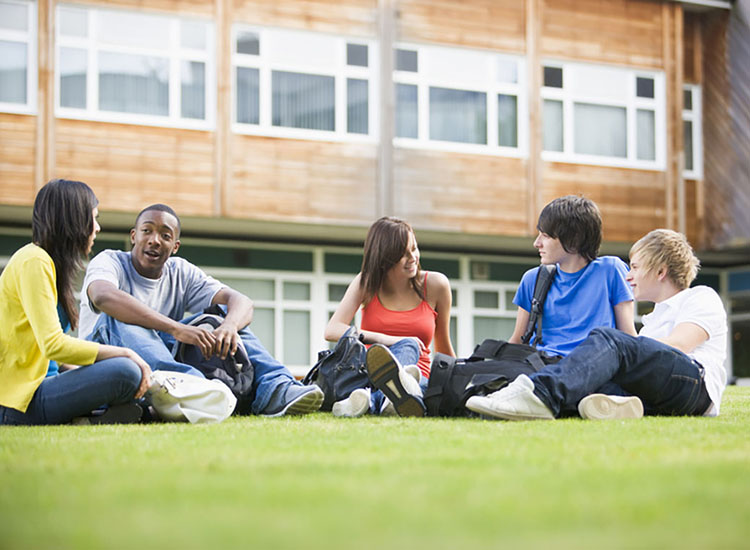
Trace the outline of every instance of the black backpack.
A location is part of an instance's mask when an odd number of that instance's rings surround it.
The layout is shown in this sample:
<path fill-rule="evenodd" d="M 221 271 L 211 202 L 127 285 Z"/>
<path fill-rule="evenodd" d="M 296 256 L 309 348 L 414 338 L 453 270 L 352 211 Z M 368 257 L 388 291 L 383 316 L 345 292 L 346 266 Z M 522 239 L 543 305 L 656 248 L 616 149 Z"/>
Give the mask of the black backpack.
<path fill-rule="evenodd" d="M 547 292 L 556 273 L 555 266 L 541 265 L 537 275 L 529 320 L 521 344 L 512 344 L 502 340 L 487 339 L 475 348 L 473 354 L 467 359 L 458 359 L 444 354 L 436 353 L 432 363 L 428 387 L 423 396 L 428 416 L 469 416 L 473 414 L 465 408 L 466 399 L 475 395 L 486 395 L 500 389 L 512 381 L 520 374 L 531 374 L 549 364 L 558 362 L 561 358 L 538 350 L 528 344 L 533 334 L 538 334 L 533 344 L 537 345 L 542 342 L 542 311 Z"/>
<path fill-rule="evenodd" d="M 357 330 L 351 326 L 339 340 L 333 350 L 323 350 L 318 353 L 318 360 L 312 368 L 303 379 L 304 384 L 317 384 L 324 393 L 324 400 L 320 410 L 325 411 L 331 411 L 334 403 L 348 397 L 354 390 L 370 386 L 365 364 L 366 348 L 358 338 Z"/>
<path fill-rule="evenodd" d="M 215 379 L 219 380 L 228 386 L 237 399 L 235 414 L 250 414 L 252 401 L 254 397 L 252 386 L 254 378 L 254 368 L 241 342 L 234 355 L 229 355 L 223 361 L 217 354 L 206 360 L 199 348 L 195 345 L 179 342 L 175 351 L 175 360 L 192 366 L 202 372 L 207 379 Z M 192 320 L 188 325 L 195 326 L 208 325 L 212 330 L 218 327 L 223 321 L 224 311 L 217 307 L 206 308 L 204 313 Z"/>

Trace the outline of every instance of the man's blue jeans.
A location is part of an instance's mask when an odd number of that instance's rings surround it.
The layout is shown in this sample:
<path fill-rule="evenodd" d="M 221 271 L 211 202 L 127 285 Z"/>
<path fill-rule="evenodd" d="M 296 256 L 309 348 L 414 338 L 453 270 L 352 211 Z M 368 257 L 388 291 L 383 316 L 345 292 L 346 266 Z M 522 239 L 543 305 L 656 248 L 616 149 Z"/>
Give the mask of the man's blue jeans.
<path fill-rule="evenodd" d="M 151 366 L 152 370 L 165 370 L 183 372 L 203 377 L 202 373 L 189 365 L 176 361 L 173 356 L 175 340 L 171 335 L 154 330 L 124 323 L 102 313 L 89 339 L 97 342 L 126 347 L 134 350 Z M 249 329 L 245 328 L 238 332 L 254 369 L 253 391 L 254 395 L 251 407 L 252 413 L 258 414 L 267 406 L 275 389 L 282 383 L 295 383 L 294 379 L 286 367 L 272 357 L 259 340 Z M 199 314 L 197 314 L 180 321 L 187 324 Z"/>
<path fill-rule="evenodd" d="M 402 366 L 417 364 L 420 354 L 420 350 L 419 345 L 415 342 L 413 338 L 405 338 L 397 342 L 388 348 L 389 350 Z M 372 414 L 379 414 L 383 404 L 385 397 L 380 390 L 373 390 L 371 394 L 370 410 Z M 426 378 L 421 379 L 426 382 Z"/>
<path fill-rule="evenodd" d="M 656 340 L 645 337 L 634 337 L 612 328 L 597 328 L 577 347 L 559 363 L 547 366 L 530 376 L 535 386 L 534 392 L 550 409 L 558 417 L 562 411 L 574 409 L 582 398 L 592 393 L 606 393 L 612 395 L 636 395 L 642 400 L 646 414 L 673 415 L 702 415 L 706 410 L 695 410 L 705 403 L 706 394 L 703 379 L 703 368 L 695 361 L 680 351 Z"/>
<path fill-rule="evenodd" d="M 130 359 L 123 357 L 116 357 L 68 371 L 44 379 L 36 391 L 25 413 L 11 408 L 0 406 L 0 424 L 19 425 L 64 424 L 77 417 L 87 415 L 93 410 L 105 405 L 115 405 L 132 401 L 140 383 L 142 374 L 140 368 Z"/>

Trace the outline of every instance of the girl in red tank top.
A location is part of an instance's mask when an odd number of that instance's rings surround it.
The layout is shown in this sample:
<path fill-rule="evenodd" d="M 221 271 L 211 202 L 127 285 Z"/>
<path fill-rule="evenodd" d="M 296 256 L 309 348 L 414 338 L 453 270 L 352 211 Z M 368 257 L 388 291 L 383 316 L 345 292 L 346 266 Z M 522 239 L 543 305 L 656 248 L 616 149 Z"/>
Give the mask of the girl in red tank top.
<path fill-rule="evenodd" d="M 362 308 L 360 338 L 366 345 L 379 344 L 386 345 L 403 365 L 417 364 L 424 381 L 429 377 L 430 359 L 429 346 L 434 342 L 435 351 L 455 356 L 449 333 L 450 311 L 452 298 L 448 279 L 442 273 L 422 271 L 419 260 L 420 256 L 413 230 L 409 224 L 396 218 L 385 217 L 378 220 L 370 227 L 365 243 L 361 271 L 350 284 L 343 298 L 326 327 L 325 338 L 330 341 L 337 341 L 349 327 L 358 309 Z M 420 353 L 416 362 L 411 356 L 399 357 L 401 346 L 396 343 L 411 338 L 419 345 Z"/>

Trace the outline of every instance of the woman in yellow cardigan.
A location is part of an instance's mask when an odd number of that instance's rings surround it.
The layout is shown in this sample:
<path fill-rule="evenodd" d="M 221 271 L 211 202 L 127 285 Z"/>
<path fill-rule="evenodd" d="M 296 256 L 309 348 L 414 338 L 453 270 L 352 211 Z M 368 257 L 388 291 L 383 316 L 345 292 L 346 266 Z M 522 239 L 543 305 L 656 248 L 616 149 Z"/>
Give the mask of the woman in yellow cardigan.
<path fill-rule="evenodd" d="M 53 179 L 38 192 L 34 205 L 32 221 L 32 242 L 18 250 L 11 258 L 0 276 L 0 407 L 0 424 L 64 424 L 104 405 L 110 405 L 107 413 L 97 418 L 99 422 L 137 421 L 141 416 L 134 400 L 143 396 L 150 383 L 151 369 L 133 350 L 84 341 L 64 334 L 58 314 L 58 303 L 74 329 L 77 325 L 78 313 L 74 295 L 73 282 L 91 248 L 99 230 L 97 200 L 93 192 L 84 182 Z M 50 361 L 82 366 L 45 379 Z"/>

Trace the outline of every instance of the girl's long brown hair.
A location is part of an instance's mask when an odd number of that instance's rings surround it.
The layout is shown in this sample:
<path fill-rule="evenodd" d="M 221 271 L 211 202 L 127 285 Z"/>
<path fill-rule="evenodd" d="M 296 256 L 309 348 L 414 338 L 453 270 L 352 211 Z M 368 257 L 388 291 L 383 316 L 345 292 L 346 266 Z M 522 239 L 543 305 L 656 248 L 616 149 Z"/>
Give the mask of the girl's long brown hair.
<path fill-rule="evenodd" d="M 368 232 L 364 246 L 364 252 L 361 273 L 360 287 L 364 292 L 364 304 L 368 303 L 380 290 L 388 271 L 399 262 L 406 252 L 409 244 L 409 237 L 414 234 L 412 227 L 405 221 L 392 217 L 383 217 L 372 224 Z M 417 267 L 417 273 L 411 281 L 414 289 L 420 298 L 424 299 L 422 267 L 418 262 Z"/>
<path fill-rule="evenodd" d="M 78 312 L 74 295 L 73 284 L 76 274 L 82 269 L 88 246 L 89 240 L 94 228 L 92 211 L 98 205 L 98 201 L 89 186 L 82 182 L 59 179 L 49 181 L 38 193 L 34 203 L 32 218 L 32 240 L 49 254 L 55 264 L 58 299 L 69 319 L 72 328 L 77 328 Z"/>

